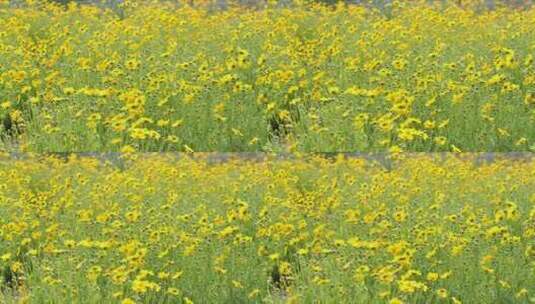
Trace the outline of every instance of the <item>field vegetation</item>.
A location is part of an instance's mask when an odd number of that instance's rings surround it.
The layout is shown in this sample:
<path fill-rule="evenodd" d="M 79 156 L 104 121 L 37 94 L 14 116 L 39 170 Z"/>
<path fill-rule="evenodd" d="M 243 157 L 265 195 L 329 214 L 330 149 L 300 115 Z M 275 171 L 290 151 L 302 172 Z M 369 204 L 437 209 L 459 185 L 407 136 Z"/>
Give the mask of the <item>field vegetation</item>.
<path fill-rule="evenodd" d="M 0 168 L 0 303 L 392 303 L 535 303 L 535 163 L 531 161 L 497 160 L 491 163 L 475 163 L 471 160 L 448 157 L 440 159 L 423 156 L 390 160 L 390 168 L 362 159 L 327 159 L 308 156 L 302 159 L 253 161 L 231 160 L 220 162 L 184 159 L 178 160 L 163 155 L 139 156 L 114 164 L 96 159 L 71 157 L 67 160 L 40 156 L 23 160 L 2 160 Z"/>
<path fill-rule="evenodd" d="M 3 150 L 42 152 L 131 151 L 302 151 L 307 152 L 376 151 L 533 151 L 535 147 L 535 67 L 535 10 L 496 5 L 496 10 L 485 10 L 475 1 L 465 3 L 392 2 L 381 10 L 362 5 L 327 5 L 295 3 L 284 6 L 268 3 L 261 10 L 232 5 L 223 10 L 199 3 L 194 7 L 165 2 L 124 1 L 109 9 L 91 5 L 52 5 L 37 1 L 23 6 L 3 2 L 0 6 L 0 108 Z"/>

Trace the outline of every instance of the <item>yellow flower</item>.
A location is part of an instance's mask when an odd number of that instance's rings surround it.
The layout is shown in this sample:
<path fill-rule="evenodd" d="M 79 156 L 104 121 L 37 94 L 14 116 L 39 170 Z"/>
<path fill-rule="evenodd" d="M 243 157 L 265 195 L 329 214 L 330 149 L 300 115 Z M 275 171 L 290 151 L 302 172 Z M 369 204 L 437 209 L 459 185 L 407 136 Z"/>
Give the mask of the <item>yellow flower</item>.
<path fill-rule="evenodd" d="M 160 290 L 160 286 L 156 283 L 149 281 L 141 279 L 135 279 L 132 283 L 132 289 L 134 292 L 142 294 L 148 292 L 146 291 L 153 290 L 158 291 Z"/>
<path fill-rule="evenodd" d="M 75 93 L 77 91 L 74 88 L 70 87 L 66 87 L 64 88 L 63 89 L 63 93 L 67 95 L 71 95 Z"/>
<path fill-rule="evenodd" d="M 242 284 L 239 281 L 233 280 L 231 281 L 234 288 L 240 289 L 244 288 Z"/>
<path fill-rule="evenodd" d="M 454 304 L 462 304 L 462 301 L 458 300 L 456 297 L 452 297 L 451 299 Z"/>
<path fill-rule="evenodd" d="M 2 102 L 0 105 L 1 108 L 3 109 L 7 109 L 11 107 L 12 105 L 13 104 L 9 101 L 4 101 L 6 102 Z"/>
<path fill-rule="evenodd" d="M 389 304 L 404 304 L 404 302 L 400 299 L 396 297 L 397 298 L 392 298 L 389 302 Z"/>
<path fill-rule="evenodd" d="M 260 290 L 259 289 L 255 289 L 253 290 L 248 294 L 248 298 L 250 299 L 254 299 L 255 298 L 260 294 Z"/>
<path fill-rule="evenodd" d="M 441 288 L 436 291 L 436 292 L 439 298 L 440 298 L 444 299 L 448 297 L 448 293 L 446 289 L 442 288 Z"/>
<path fill-rule="evenodd" d="M 125 65 L 128 70 L 134 70 L 138 69 L 140 65 L 140 61 L 135 59 L 130 59 L 125 62 Z"/>
<path fill-rule="evenodd" d="M 167 289 L 167 293 L 171 295 L 177 296 L 181 293 L 180 292 L 177 288 L 170 287 Z"/>
<path fill-rule="evenodd" d="M 122 304 L 135 304 L 137 303 L 133 300 L 129 298 L 126 298 L 122 300 L 121 303 Z"/>
<path fill-rule="evenodd" d="M 439 274 L 434 272 L 429 272 L 426 277 L 428 281 L 432 281 L 431 282 L 435 281 L 439 279 Z"/>
<path fill-rule="evenodd" d="M 130 154 L 134 153 L 136 151 L 135 148 L 129 145 L 126 145 L 121 148 L 121 153 Z"/>
<path fill-rule="evenodd" d="M 279 259 L 280 258 L 280 254 L 279 253 L 275 253 L 270 255 L 269 254 L 269 259 L 273 261 L 275 261 Z"/>
<path fill-rule="evenodd" d="M 3 254 L 1 257 L 0 255 L 0 260 L 2 260 L 4 262 L 8 261 L 9 259 L 10 261 L 11 255 L 12 257 L 11 253 L 7 253 Z"/>
<path fill-rule="evenodd" d="M 184 297 L 183 299 L 185 304 L 194 304 L 194 302 L 190 299 L 188 297 Z"/>

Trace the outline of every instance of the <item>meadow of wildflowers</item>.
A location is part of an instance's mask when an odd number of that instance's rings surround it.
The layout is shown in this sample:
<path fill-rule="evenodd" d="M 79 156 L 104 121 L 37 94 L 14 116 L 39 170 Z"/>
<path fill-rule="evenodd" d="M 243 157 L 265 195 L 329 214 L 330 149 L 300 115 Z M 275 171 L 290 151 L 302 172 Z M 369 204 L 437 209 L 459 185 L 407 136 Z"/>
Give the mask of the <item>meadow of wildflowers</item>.
<path fill-rule="evenodd" d="M 0 216 L 0 303 L 42 304 L 300 303 L 434 304 L 439 303 L 535 303 L 535 159 L 535 45 L 535 9 L 518 5 L 500 6 L 497 1 L 352 1 L 359 4 L 324 5 L 307 1 L 237 1 L 248 6 L 222 1 L 88 1 L 83 5 L 68 1 L 0 0 L 0 152 Z M 524 152 L 516 154 L 466 154 L 457 152 Z"/>
<path fill-rule="evenodd" d="M 529 151 L 535 149 L 535 67 L 535 9 L 520 10 L 507 7 L 486 11 L 442 3 L 432 6 L 413 1 L 392 2 L 388 10 L 378 11 L 355 5 L 322 6 L 297 3 L 290 8 L 272 5 L 256 10 L 240 7 L 216 10 L 207 5 L 194 8 L 167 2 L 124 1 L 116 10 L 104 10 L 96 6 L 53 6 L 37 0 L 22 6 L 9 5 L 5 0 L 0 2 L 0 113 L 2 121 L 2 145 L 4 150 L 41 152 L 82 151 L 328 151 Z"/>
<path fill-rule="evenodd" d="M 62 160 L 40 156 L 23 160 L 1 160 L 0 165 L 0 261 L 1 277 L 0 302 L 5 303 L 490 303 L 535 303 L 535 162 L 504 160 L 480 164 L 452 157 L 439 160 L 426 156 L 392 160 L 388 169 L 371 161 L 338 158 L 331 160 L 313 157 L 248 162 L 240 160 L 217 163 L 189 159 L 175 160 L 162 155 L 147 157 L 136 155 L 115 165 L 91 158 Z"/>

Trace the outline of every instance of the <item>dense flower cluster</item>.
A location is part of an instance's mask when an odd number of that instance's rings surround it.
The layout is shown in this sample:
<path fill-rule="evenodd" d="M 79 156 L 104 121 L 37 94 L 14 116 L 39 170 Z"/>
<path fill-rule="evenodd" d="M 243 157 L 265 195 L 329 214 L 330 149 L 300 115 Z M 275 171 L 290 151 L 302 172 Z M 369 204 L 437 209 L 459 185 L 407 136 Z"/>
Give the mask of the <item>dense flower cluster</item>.
<path fill-rule="evenodd" d="M 231 8 L 222 11 L 139 1 L 126 1 L 117 10 L 104 10 L 95 6 L 54 6 L 38 4 L 22 7 L 5 5 L 0 2 L 0 113 L 5 123 L 2 137 L 5 147 L 30 151 L 313 151 L 535 151 L 535 10 L 517 10 L 506 8 L 483 12 L 448 5 L 434 6 L 394 1 L 387 15 L 359 6 L 325 7 L 310 5 L 289 8 L 274 7 L 258 10 Z"/>
<path fill-rule="evenodd" d="M 535 162 L 506 160 L 479 164 L 470 159 L 417 157 L 390 161 L 382 165 L 360 159 L 316 159 L 212 162 L 186 159 L 178 160 L 162 156 L 134 155 L 134 159 L 107 162 L 91 158 L 62 160 L 46 158 L 2 161 L 0 168 L 0 302 L 62 303 L 330 303 L 334 299 L 341 303 L 535 303 Z"/>

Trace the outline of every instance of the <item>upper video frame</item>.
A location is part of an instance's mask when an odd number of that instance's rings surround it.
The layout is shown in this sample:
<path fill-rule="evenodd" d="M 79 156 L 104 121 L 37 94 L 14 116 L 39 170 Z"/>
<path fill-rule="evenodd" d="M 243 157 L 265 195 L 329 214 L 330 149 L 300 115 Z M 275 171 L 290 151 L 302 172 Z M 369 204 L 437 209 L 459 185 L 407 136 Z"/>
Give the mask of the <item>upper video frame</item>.
<path fill-rule="evenodd" d="M 508 5 L 498 1 L 434 1 L 411 2 L 379 1 L 352 3 L 253 3 L 149 1 L 108 1 L 96 4 L 0 1 L 0 88 L 1 150 L 22 152 L 158 152 L 165 151 L 192 152 L 292 152 L 491 152 L 535 151 L 535 10 L 528 5 Z"/>

